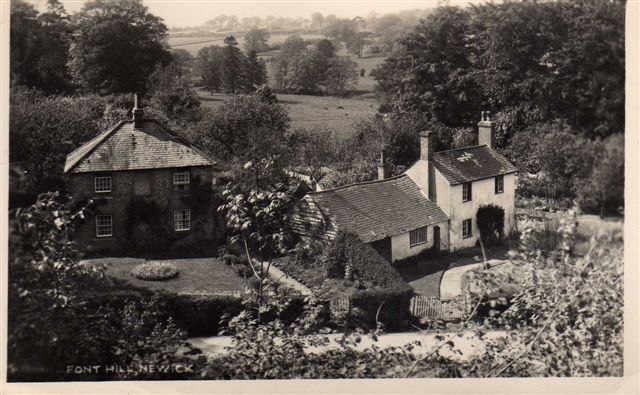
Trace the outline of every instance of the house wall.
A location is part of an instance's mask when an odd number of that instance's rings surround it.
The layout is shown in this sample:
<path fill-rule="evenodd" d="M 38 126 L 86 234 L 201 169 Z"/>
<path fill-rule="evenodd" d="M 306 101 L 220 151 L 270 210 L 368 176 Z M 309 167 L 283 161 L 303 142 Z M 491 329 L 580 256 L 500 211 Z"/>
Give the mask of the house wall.
<path fill-rule="evenodd" d="M 452 189 L 449 183 L 443 175 L 432 166 L 430 166 L 430 171 L 432 175 L 430 187 L 430 199 L 434 201 L 449 217 L 451 213 L 451 198 Z"/>
<path fill-rule="evenodd" d="M 475 246 L 478 236 L 478 230 L 476 220 L 476 214 L 479 207 L 483 205 L 492 204 L 502 207 L 505 211 L 505 234 L 509 234 L 515 227 L 515 174 L 504 175 L 504 192 L 500 194 L 495 194 L 495 178 L 490 178 L 476 181 L 472 183 L 472 200 L 467 202 L 462 202 L 462 185 L 447 185 L 435 183 L 443 190 L 442 194 L 449 194 L 449 202 L 446 210 L 446 203 L 438 201 L 438 205 L 450 216 L 450 225 L 451 229 L 450 236 L 451 251 L 455 251 L 461 249 Z M 469 218 L 472 218 L 472 237 L 466 238 L 462 238 L 462 221 Z M 436 169 L 436 173 L 444 179 L 440 173 Z"/>
<path fill-rule="evenodd" d="M 410 244 L 410 232 L 408 232 L 393 236 L 391 239 L 391 251 L 392 261 L 395 261 L 414 256 L 427 249 L 432 247 L 434 239 L 433 232 L 434 226 L 440 226 L 440 242 L 441 250 L 449 250 L 449 226 L 447 220 L 436 224 L 428 226 L 427 231 L 427 241 L 428 242 L 411 247 Z"/>
<path fill-rule="evenodd" d="M 424 191 L 428 198 L 429 184 L 429 165 L 428 161 L 424 160 L 419 160 L 411 166 L 405 173 Z"/>
<path fill-rule="evenodd" d="M 166 221 L 173 226 L 173 210 L 179 208 L 191 208 L 191 227 L 189 231 L 177 232 L 183 239 L 194 238 L 197 234 L 209 238 L 215 237 L 222 229 L 216 225 L 215 207 L 208 207 L 201 213 L 199 218 L 189 202 L 190 192 L 184 191 L 174 191 L 173 182 L 173 172 L 189 169 L 192 187 L 198 178 L 203 183 L 216 183 L 212 167 L 175 168 L 126 171 L 119 171 L 108 173 L 72 173 L 68 175 L 68 188 L 73 195 L 82 198 L 92 198 L 96 203 L 93 212 L 74 234 L 74 238 L 82 249 L 89 252 L 113 252 L 126 247 L 130 239 L 130 233 L 127 227 L 127 207 L 132 199 L 139 198 L 154 202 L 160 207 L 166 208 Z M 113 237 L 96 237 L 95 214 L 109 214 L 113 216 Z M 112 176 L 112 191 L 108 193 L 95 193 L 94 176 Z"/>

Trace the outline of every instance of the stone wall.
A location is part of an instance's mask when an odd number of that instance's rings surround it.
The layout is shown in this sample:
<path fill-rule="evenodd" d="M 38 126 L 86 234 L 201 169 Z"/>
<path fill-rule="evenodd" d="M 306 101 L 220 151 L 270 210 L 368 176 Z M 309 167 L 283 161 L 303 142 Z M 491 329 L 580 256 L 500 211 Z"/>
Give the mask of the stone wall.
<path fill-rule="evenodd" d="M 123 252 L 133 242 L 127 219 L 128 206 L 133 199 L 148 201 L 162 208 L 165 222 L 173 229 L 173 210 L 180 208 L 191 208 L 191 230 L 176 232 L 173 238 L 176 245 L 187 243 L 192 239 L 200 238 L 215 239 L 223 233 L 222 219 L 218 218 L 215 205 L 198 203 L 202 208 L 197 213 L 193 207 L 196 183 L 215 185 L 215 172 L 209 166 L 177 169 L 158 169 L 127 171 L 119 171 L 108 173 L 74 173 L 67 175 L 68 190 L 77 197 L 94 199 L 95 203 L 92 213 L 74 235 L 83 251 L 100 253 L 114 253 Z M 113 216 L 113 237 L 96 237 L 96 225 L 95 216 L 99 214 L 109 214 Z M 190 170 L 190 191 L 174 191 L 173 180 L 173 172 Z M 95 193 L 94 180 L 95 176 L 112 176 L 112 190 L 108 193 Z M 170 250 L 173 246 L 167 246 Z"/>

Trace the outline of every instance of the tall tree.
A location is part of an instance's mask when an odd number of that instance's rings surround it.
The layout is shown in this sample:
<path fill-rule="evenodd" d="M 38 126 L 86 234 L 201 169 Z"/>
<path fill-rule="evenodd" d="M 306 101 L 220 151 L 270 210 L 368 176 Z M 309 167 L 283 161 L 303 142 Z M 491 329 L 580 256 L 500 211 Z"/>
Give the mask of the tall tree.
<path fill-rule="evenodd" d="M 71 89 L 70 82 L 71 78 L 66 65 L 68 61 L 71 41 L 71 30 L 65 9 L 58 0 L 48 0 L 46 11 L 39 15 L 34 7 L 20 0 L 11 3 L 10 48 L 10 68 L 12 84 L 36 88 L 47 93 L 60 93 L 67 92 Z"/>
<path fill-rule="evenodd" d="M 265 52 L 268 48 L 268 42 L 270 38 L 269 32 L 265 29 L 256 28 L 252 28 L 245 34 L 244 39 L 244 49 L 247 56 L 251 51 L 260 52 Z"/>
<path fill-rule="evenodd" d="M 147 90 L 148 96 L 148 105 L 160 111 L 168 119 L 174 122 L 183 123 L 197 119 L 198 111 L 200 107 L 200 102 L 197 95 L 190 87 L 188 78 L 184 75 L 182 70 L 179 65 L 172 63 L 167 66 L 159 66 L 149 77 Z"/>
<path fill-rule="evenodd" d="M 289 126 L 290 119 L 286 110 L 281 104 L 264 100 L 260 94 L 255 93 L 250 95 L 235 95 L 224 102 L 221 106 L 205 111 L 202 120 L 189 131 L 190 137 L 214 156 L 229 161 L 237 161 L 241 163 L 252 160 L 258 160 L 275 155 L 285 149 L 285 134 Z"/>
<path fill-rule="evenodd" d="M 149 13 L 140 0 L 95 0 L 85 4 L 81 11 L 74 15 L 73 21 L 75 29 L 75 44 L 72 49 L 72 68 L 76 82 L 86 90 L 103 94 L 133 92 L 145 92 L 147 76 L 152 73 L 158 64 L 166 64 L 171 60 L 171 56 L 163 47 L 162 42 L 166 36 L 167 29 L 161 19 Z"/>
<path fill-rule="evenodd" d="M 222 76 L 221 78 L 222 70 L 222 60 L 223 56 L 221 47 L 216 45 L 205 47 L 198 51 L 198 60 L 197 67 L 204 87 L 212 93 L 220 91 Z"/>
<path fill-rule="evenodd" d="M 235 93 L 244 91 L 245 85 L 245 71 L 246 59 L 238 47 L 238 44 L 236 40 L 233 36 L 229 36 L 224 39 L 225 46 L 222 49 L 221 76 L 221 88 L 224 93 Z"/>
<path fill-rule="evenodd" d="M 197 69 L 203 86 L 212 93 L 219 91 L 221 82 L 222 48 L 216 45 L 202 48 L 198 51 L 197 60 Z"/>
<path fill-rule="evenodd" d="M 267 77 L 266 64 L 263 59 L 258 59 L 255 51 L 252 51 L 248 54 L 246 66 L 247 70 L 246 71 L 247 89 L 250 91 L 254 91 L 258 87 L 265 84 L 267 81 Z"/>

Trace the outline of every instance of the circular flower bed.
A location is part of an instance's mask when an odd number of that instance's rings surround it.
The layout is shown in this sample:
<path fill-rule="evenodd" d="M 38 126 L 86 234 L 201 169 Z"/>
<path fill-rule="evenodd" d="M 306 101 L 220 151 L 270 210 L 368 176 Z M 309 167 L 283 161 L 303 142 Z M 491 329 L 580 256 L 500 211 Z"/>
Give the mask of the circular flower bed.
<path fill-rule="evenodd" d="M 135 277 L 141 280 L 152 281 L 160 281 L 170 279 L 176 277 L 179 272 L 175 265 L 168 262 L 158 261 L 148 262 L 137 266 L 132 270 L 131 274 Z"/>

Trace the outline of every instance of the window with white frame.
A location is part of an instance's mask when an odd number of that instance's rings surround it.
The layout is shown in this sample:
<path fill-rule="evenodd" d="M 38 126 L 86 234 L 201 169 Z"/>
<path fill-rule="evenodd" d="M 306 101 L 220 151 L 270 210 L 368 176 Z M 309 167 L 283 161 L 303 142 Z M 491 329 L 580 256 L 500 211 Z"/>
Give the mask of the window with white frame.
<path fill-rule="evenodd" d="M 462 223 L 462 232 L 463 238 L 467 238 L 472 237 L 472 219 L 464 219 Z"/>
<path fill-rule="evenodd" d="M 100 176 L 94 178 L 94 182 L 95 190 L 96 193 L 107 193 L 111 192 L 112 188 L 112 180 L 111 176 Z"/>
<path fill-rule="evenodd" d="M 100 238 L 101 237 L 109 237 L 113 236 L 113 215 L 98 215 L 95 217 L 96 225 L 96 237 Z"/>
<path fill-rule="evenodd" d="M 190 179 L 190 173 L 187 171 L 183 171 L 181 172 L 174 172 L 173 175 L 173 180 L 174 190 L 177 191 L 185 191 L 189 189 Z"/>
<path fill-rule="evenodd" d="M 423 227 L 410 231 L 410 247 L 411 247 L 428 242 L 427 241 L 427 227 Z"/>
<path fill-rule="evenodd" d="M 503 175 L 499 175 L 495 177 L 495 194 L 500 194 L 504 192 L 504 177 Z"/>
<path fill-rule="evenodd" d="M 462 186 L 462 201 L 465 202 L 472 200 L 472 183 L 468 182 L 470 183 L 464 183 Z"/>
<path fill-rule="evenodd" d="M 190 230 L 190 221 L 191 223 L 190 209 L 174 209 L 174 227 L 175 231 L 186 231 Z"/>

